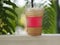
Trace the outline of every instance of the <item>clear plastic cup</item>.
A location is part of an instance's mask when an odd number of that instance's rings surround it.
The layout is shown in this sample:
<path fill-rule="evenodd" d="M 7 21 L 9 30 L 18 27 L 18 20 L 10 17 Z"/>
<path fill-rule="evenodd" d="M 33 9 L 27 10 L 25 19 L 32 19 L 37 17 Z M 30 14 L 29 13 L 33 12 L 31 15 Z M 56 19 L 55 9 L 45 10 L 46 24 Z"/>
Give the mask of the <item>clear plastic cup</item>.
<path fill-rule="evenodd" d="M 43 8 L 27 8 L 25 12 L 26 18 L 26 26 L 25 24 L 27 31 L 27 33 L 32 36 L 36 36 L 41 35 L 42 31 L 42 24 L 44 11 Z"/>

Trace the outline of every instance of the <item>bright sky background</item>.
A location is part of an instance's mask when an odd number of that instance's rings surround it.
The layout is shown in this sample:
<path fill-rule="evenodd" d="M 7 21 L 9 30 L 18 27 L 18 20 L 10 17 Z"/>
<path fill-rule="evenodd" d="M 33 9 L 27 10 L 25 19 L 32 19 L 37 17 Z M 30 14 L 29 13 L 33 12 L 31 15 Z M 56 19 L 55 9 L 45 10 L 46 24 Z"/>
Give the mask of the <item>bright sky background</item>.
<path fill-rule="evenodd" d="M 26 1 L 24 0 L 12 0 L 10 1 L 15 2 L 17 6 L 22 7 L 25 5 Z M 34 2 L 39 3 L 44 3 L 46 1 L 48 2 L 44 5 L 51 4 L 49 1 L 50 0 L 37 0 L 39 1 L 35 0 Z M 28 0 L 30 1 L 32 0 Z"/>
<path fill-rule="evenodd" d="M 23 7 L 26 3 L 26 1 L 24 0 L 10 0 L 13 2 L 19 7 Z M 42 3 L 46 2 L 44 5 L 50 6 L 47 4 L 52 4 L 48 1 L 50 0 L 37 0 L 39 1 L 36 0 L 33 2 L 38 3 Z M 8 6 L 9 5 L 4 4 L 4 6 Z M 59 1 L 59 6 L 60 4 L 60 0 Z M 28 0 L 30 1 L 32 0 Z M 9 6 L 9 7 L 10 7 L 11 6 Z"/>
<path fill-rule="evenodd" d="M 59 1 L 59 6 L 60 4 L 60 0 Z"/>
<path fill-rule="evenodd" d="M 21 7 L 19 6 L 24 6 L 26 2 L 23 0 L 16 0 L 16 1 L 17 6 Z"/>
<path fill-rule="evenodd" d="M 11 0 L 13 3 L 15 1 L 16 5 L 20 7 L 23 7 L 25 5 L 26 1 L 25 0 Z M 35 0 L 36 3 L 41 3 L 43 1 L 43 2 L 46 1 L 48 2 L 45 4 L 45 5 L 51 2 L 48 1 L 46 0 L 38 0 L 39 1 Z M 60 4 L 60 0 L 59 1 L 59 6 Z M 31 0 L 29 0 L 29 1 L 30 1 Z"/>

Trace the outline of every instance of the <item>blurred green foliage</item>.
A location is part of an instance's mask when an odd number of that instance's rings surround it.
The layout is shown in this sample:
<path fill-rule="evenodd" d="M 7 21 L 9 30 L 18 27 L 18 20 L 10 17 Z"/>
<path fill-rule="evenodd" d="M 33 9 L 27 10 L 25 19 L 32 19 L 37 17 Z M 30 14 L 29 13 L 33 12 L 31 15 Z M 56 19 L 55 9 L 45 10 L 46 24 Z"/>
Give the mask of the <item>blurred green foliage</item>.
<path fill-rule="evenodd" d="M 21 8 L 16 8 L 15 10 L 18 15 L 18 20 L 17 25 L 23 28 L 25 27 L 23 26 L 25 25 L 21 24 L 20 20 L 21 22 L 22 15 L 23 15 L 25 11 L 25 7 L 19 7 Z"/>
<path fill-rule="evenodd" d="M 17 16 L 18 18 L 16 11 L 15 13 L 15 8 L 17 8 L 17 6 L 9 0 L 0 0 L 0 35 L 7 34 L 9 33 L 12 34 L 15 32 L 16 23 L 17 21 Z M 3 5 L 6 4 L 10 6 L 13 6 L 11 7 L 7 7 Z"/>
<path fill-rule="evenodd" d="M 43 20 L 43 33 L 45 33 L 50 34 L 48 33 L 52 34 L 57 32 L 57 9 L 56 4 L 56 0 L 52 0 L 50 1 L 51 3 L 50 7 L 45 6 L 45 12 Z"/>

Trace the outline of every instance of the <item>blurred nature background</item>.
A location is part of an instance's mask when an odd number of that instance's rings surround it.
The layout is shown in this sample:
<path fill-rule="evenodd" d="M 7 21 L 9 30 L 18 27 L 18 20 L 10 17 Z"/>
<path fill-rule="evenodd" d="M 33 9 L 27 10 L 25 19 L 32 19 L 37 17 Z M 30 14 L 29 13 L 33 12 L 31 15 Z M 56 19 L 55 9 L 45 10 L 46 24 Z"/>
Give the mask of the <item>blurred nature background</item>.
<path fill-rule="evenodd" d="M 29 2 L 31 0 L 0 0 L 0 35 L 5 34 L 14 34 L 17 29 L 15 28 L 18 26 L 22 28 L 22 29 L 26 28 L 24 26 L 25 17 L 24 13 L 25 9 L 25 7 Z M 46 34 L 56 34 L 57 32 L 57 7 L 58 9 L 57 4 L 57 0 L 34 0 L 36 4 L 37 3 L 38 3 L 37 6 L 39 4 L 43 6 L 44 6 L 44 11 L 45 9 L 44 13 L 43 20 L 43 28 L 42 32 Z"/>

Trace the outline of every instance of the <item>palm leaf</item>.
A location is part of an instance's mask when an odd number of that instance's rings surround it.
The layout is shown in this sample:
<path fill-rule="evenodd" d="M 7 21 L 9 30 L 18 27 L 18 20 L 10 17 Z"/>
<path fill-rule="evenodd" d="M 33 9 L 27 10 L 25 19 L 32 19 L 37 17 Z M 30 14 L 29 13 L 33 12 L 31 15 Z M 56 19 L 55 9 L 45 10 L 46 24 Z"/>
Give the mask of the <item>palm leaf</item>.
<path fill-rule="evenodd" d="M 56 3 L 52 0 L 51 1 L 52 5 L 51 3 L 50 7 L 45 8 L 45 14 L 43 20 L 43 32 L 46 33 L 56 33 L 56 15 L 57 17 L 56 8 Z"/>
<path fill-rule="evenodd" d="M 12 11 L 14 15 L 17 16 L 17 13 L 15 12 L 16 11 L 8 7 L 3 7 L 4 9 L 10 11 L 12 14 Z"/>
<path fill-rule="evenodd" d="M 17 15 L 15 11 L 16 5 L 9 0 L 8 1 L 6 0 L 0 0 L 0 17 L 1 21 L 0 28 L 0 35 L 5 34 L 9 34 L 7 33 L 13 34 L 15 32 L 16 22 L 18 16 Z M 2 6 L 4 5 L 2 4 L 5 3 L 14 7 L 11 8 Z M 2 2 L 3 2 L 3 3 L 2 3 Z"/>
<path fill-rule="evenodd" d="M 3 2 L 9 5 L 12 5 L 14 7 L 18 7 L 16 5 L 9 0 L 7 1 L 5 1 Z"/>
<path fill-rule="evenodd" d="M 15 17 L 10 14 L 6 13 L 5 14 L 6 17 L 12 19 L 10 20 L 15 20 Z"/>

